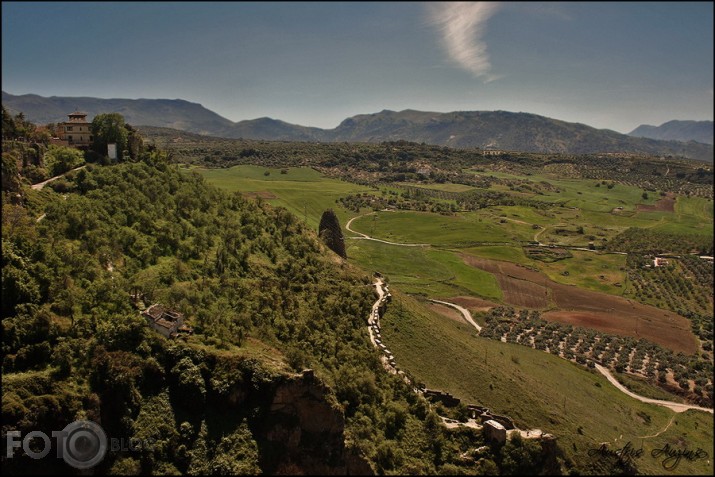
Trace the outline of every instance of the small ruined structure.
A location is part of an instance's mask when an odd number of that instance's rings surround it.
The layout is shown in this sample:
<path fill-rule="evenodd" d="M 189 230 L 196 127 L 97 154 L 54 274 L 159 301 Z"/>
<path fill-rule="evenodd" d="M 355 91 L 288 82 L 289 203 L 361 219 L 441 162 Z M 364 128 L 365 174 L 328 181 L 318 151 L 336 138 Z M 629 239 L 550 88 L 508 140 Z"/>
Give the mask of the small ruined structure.
<path fill-rule="evenodd" d="M 141 313 L 148 323 L 153 329 L 167 338 L 174 338 L 180 333 L 192 333 L 191 328 L 184 324 L 184 315 L 178 311 L 167 309 L 162 305 L 158 303 L 152 305 Z"/>
<path fill-rule="evenodd" d="M 441 402 L 444 406 L 449 407 L 455 407 L 460 404 L 460 399 L 455 397 L 449 393 L 438 390 L 426 389 L 422 392 L 425 398 L 432 402 Z"/>
<path fill-rule="evenodd" d="M 483 428 L 484 436 L 487 440 L 496 442 L 502 444 L 506 442 L 507 434 L 506 430 L 504 426 L 498 422 L 493 420 L 488 420 L 483 423 Z"/>

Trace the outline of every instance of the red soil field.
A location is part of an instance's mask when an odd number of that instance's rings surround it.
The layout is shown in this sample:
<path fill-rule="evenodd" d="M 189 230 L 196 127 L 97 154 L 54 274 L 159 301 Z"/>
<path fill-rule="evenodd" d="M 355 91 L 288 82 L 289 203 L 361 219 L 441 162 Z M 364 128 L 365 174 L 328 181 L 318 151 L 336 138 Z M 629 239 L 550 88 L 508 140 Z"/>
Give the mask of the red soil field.
<path fill-rule="evenodd" d="M 514 306 L 544 309 L 550 307 L 557 309 L 542 314 L 543 319 L 590 328 L 609 333 L 640 338 L 659 344 L 676 352 L 680 351 L 690 355 L 698 350 L 697 338 L 692 333 L 689 320 L 672 312 L 663 310 L 620 297 L 554 282 L 542 273 L 513 263 L 483 259 L 462 255 L 463 260 L 468 264 L 494 274 L 504 294 L 504 302 Z"/>
<path fill-rule="evenodd" d="M 676 199 L 674 194 L 669 193 L 652 205 L 645 205 L 639 204 L 635 207 L 637 211 L 653 211 L 674 212 L 674 207 Z"/>

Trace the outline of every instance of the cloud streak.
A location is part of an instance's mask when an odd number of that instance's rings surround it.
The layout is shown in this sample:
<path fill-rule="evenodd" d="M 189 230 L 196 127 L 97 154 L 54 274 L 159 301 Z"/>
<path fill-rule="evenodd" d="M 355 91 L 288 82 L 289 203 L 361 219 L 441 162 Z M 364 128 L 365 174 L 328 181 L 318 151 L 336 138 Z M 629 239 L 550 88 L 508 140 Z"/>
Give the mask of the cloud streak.
<path fill-rule="evenodd" d="M 442 43 L 450 58 L 460 66 L 485 82 L 492 81 L 498 77 L 490 74 L 491 66 L 486 43 L 483 39 L 486 29 L 487 22 L 500 8 L 499 2 L 444 2 L 428 5 L 428 13 L 430 20 L 440 31 Z"/>

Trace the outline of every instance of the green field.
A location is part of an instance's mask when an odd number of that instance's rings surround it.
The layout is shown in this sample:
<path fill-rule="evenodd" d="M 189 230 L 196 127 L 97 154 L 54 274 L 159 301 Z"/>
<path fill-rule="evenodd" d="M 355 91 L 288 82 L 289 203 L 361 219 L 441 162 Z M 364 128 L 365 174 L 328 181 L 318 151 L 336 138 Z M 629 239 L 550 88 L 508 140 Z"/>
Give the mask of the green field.
<path fill-rule="evenodd" d="M 552 281 L 565 284 L 621 296 L 625 289 L 626 272 L 625 271 L 626 259 L 625 255 L 599 253 L 575 250 L 571 250 L 572 257 L 552 262 L 547 262 L 531 259 L 525 255 L 521 247 L 497 246 L 483 246 L 465 249 L 461 251 L 476 257 L 510 262 L 528 266 L 539 270 L 547 275 Z M 622 283 L 623 287 L 616 287 L 614 283 Z"/>
<path fill-rule="evenodd" d="M 268 192 L 277 198 L 265 200 L 270 204 L 285 207 L 300 218 L 305 220 L 310 227 L 317 229 L 322 213 L 330 207 L 334 210 L 343 226 L 353 214 L 334 203 L 337 199 L 346 195 L 365 192 L 374 192 L 374 189 L 326 177 L 311 168 L 292 168 L 278 169 L 247 165 L 242 165 L 224 169 L 195 169 L 210 183 L 223 189 L 244 193 L 259 192 Z M 286 170 L 287 174 L 282 174 L 280 170 Z M 264 175 L 267 170 L 270 175 Z"/>
<path fill-rule="evenodd" d="M 403 186 L 422 188 L 450 192 L 464 192 L 476 189 L 471 186 L 463 184 L 445 183 L 429 183 L 425 184 L 419 183 L 420 184 L 410 183 L 395 183 Z"/>
<path fill-rule="evenodd" d="M 585 251 L 571 250 L 573 257 L 550 263 L 538 262 L 537 267 L 551 279 L 556 282 L 621 296 L 625 287 L 615 287 L 615 282 L 625 285 L 626 275 L 626 256 L 614 254 L 601 254 Z"/>
<path fill-rule="evenodd" d="M 347 239 L 346 243 L 348 258 L 369 271 L 379 271 L 387 277 L 391 285 L 397 286 L 400 290 L 410 293 L 422 294 L 431 297 L 447 297 L 466 294 L 492 299 L 502 299 L 502 293 L 493 275 L 465 264 L 452 252 L 424 247 L 406 247 L 395 245 L 390 245 L 368 240 L 353 240 Z"/>
<path fill-rule="evenodd" d="M 477 247 L 462 249 L 463 252 L 476 257 L 511 262 L 524 265 L 533 265 L 535 261 L 526 257 L 521 247 L 505 246 L 481 246 Z"/>
<path fill-rule="evenodd" d="M 485 242 L 509 243 L 514 241 L 513 237 L 491 219 L 485 218 L 476 213 L 464 213 L 448 216 L 424 212 L 402 211 L 382 211 L 356 219 L 352 224 L 353 229 L 379 239 L 401 243 L 427 243 L 438 246 L 457 247 L 473 245 Z"/>
<path fill-rule="evenodd" d="M 398 366 L 429 388 L 446 390 L 467 403 L 485 405 L 496 413 L 510 416 L 521 429 L 537 428 L 557 436 L 559 445 L 569 458 L 581 466 L 589 466 L 594 458 L 587 451 L 606 441 L 618 449 L 630 441 L 638 449 L 642 443 L 645 453 L 636 463 L 642 473 L 674 475 L 711 473 L 713 469 L 712 459 L 687 462 L 684 458 L 673 472 L 664 470 L 657 459 L 652 458 L 650 451 L 679 441 L 680 448 L 712 450 L 713 437 L 713 415 L 692 410 L 678 415 L 665 408 L 642 403 L 623 394 L 599 374 L 549 354 L 523 346 L 479 338 L 471 326 L 442 317 L 427 310 L 412 298 L 393 291 L 394 298 L 382 320 L 382 334 L 384 341 L 397 358 Z M 667 427 L 666 431 L 656 437 L 647 437 L 656 435 Z"/>
<path fill-rule="evenodd" d="M 651 191 L 648 195 L 648 199 L 643 199 L 642 195 L 644 190 L 640 188 L 621 184 L 617 184 L 611 189 L 597 180 L 581 179 L 556 179 L 549 175 L 535 175 L 525 176 L 491 171 L 488 175 L 504 179 L 515 179 L 526 180 L 537 183 L 546 181 L 559 191 L 548 191 L 541 195 L 532 195 L 532 197 L 542 201 L 555 203 L 586 210 L 609 212 L 613 209 L 620 206 L 625 210 L 635 211 L 635 204 L 653 204 L 660 197 Z M 598 182 L 599 187 L 595 187 Z"/>
<path fill-rule="evenodd" d="M 653 229 L 663 232 L 682 234 L 695 234 L 709 236 L 713 236 L 713 201 L 701 198 L 693 197 L 678 197 L 675 206 L 675 212 L 664 217 L 661 215 L 661 220 Z"/>

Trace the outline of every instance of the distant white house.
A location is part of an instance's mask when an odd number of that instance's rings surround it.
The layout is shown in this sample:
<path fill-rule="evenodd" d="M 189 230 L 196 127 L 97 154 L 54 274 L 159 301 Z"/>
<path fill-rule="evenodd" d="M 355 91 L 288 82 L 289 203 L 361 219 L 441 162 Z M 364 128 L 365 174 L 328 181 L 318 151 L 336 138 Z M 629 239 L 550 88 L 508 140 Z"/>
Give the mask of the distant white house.
<path fill-rule="evenodd" d="M 669 262 L 667 259 L 660 257 L 655 257 L 653 261 L 653 267 L 669 266 Z"/>

